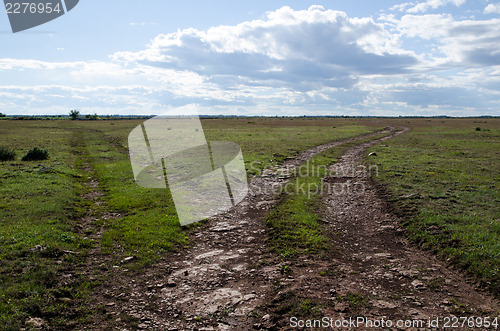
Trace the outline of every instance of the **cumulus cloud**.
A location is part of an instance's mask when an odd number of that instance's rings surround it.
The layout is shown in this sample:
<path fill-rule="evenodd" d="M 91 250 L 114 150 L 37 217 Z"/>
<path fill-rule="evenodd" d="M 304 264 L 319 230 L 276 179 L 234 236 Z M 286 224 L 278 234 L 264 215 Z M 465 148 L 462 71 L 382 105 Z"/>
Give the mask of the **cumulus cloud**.
<path fill-rule="evenodd" d="M 308 10 L 294 11 L 288 6 L 269 13 L 266 20 L 257 20 L 233 26 L 224 26 L 214 27 L 206 31 L 188 29 L 156 37 L 146 50 L 138 52 L 121 52 L 114 54 L 113 60 L 125 63 L 137 63 L 164 68 L 190 71 L 208 77 L 210 81 L 228 85 L 237 83 L 287 87 L 301 91 L 317 90 L 323 87 L 351 88 L 359 75 L 372 74 L 390 74 L 408 72 L 418 61 L 413 54 L 398 47 L 398 40 L 384 29 L 383 25 L 376 23 L 370 18 L 350 18 L 343 12 L 327 10 L 320 6 L 312 6 Z"/>
<path fill-rule="evenodd" d="M 500 3 L 496 3 L 494 4 L 488 4 L 485 8 L 483 12 L 485 14 L 491 14 L 495 13 L 500 14 Z"/>
<path fill-rule="evenodd" d="M 439 52 L 439 54 L 431 54 L 436 65 L 446 67 L 451 65 L 465 67 L 500 65 L 500 19 L 480 20 L 457 20 L 449 14 L 427 14 L 423 15 L 404 15 L 401 19 L 397 19 L 393 16 L 384 16 L 383 19 L 389 22 L 400 32 L 402 37 L 406 37 L 429 40 Z"/>
<path fill-rule="evenodd" d="M 84 114 L 87 109 L 102 114 L 160 114 L 166 107 L 196 104 L 202 114 L 275 115 L 403 115 L 467 114 L 471 115 L 500 114 L 500 19 L 478 20 L 459 20 L 450 14 L 415 14 L 450 3 L 460 5 L 462 0 L 448 1 L 442 0 L 400 4 L 400 10 L 416 12 L 396 17 L 395 12 L 377 19 L 348 17 L 345 13 L 313 6 L 306 10 L 296 10 L 286 7 L 267 13 L 264 19 L 245 22 L 232 26 L 219 26 L 204 30 L 191 28 L 157 36 L 144 50 L 137 52 L 119 52 L 111 55 L 109 61 L 47 62 L 35 60 L 0 59 L 0 77 L 11 77 L 9 84 L 0 87 L 3 113 L 67 113 L 68 109 L 79 108 Z"/>

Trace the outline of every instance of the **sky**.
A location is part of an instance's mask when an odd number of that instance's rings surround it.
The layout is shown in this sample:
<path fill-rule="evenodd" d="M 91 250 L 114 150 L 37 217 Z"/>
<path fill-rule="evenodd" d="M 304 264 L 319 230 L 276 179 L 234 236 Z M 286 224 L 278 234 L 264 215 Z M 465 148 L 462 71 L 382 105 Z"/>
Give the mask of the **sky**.
<path fill-rule="evenodd" d="M 500 1 L 477 0 L 343 1 L 238 1 L 92 0 L 81 0 L 74 9 L 55 20 L 22 32 L 12 33 L 5 9 L 0 11 L 0 112 L 10 115 L 21 114 L 35 115 L 68 114 L 72 108 L 83 114 L 156 114 L 194 108 L 199 114 L 262 116 L 340 115 L 357 116 L 500 116 Z"/>

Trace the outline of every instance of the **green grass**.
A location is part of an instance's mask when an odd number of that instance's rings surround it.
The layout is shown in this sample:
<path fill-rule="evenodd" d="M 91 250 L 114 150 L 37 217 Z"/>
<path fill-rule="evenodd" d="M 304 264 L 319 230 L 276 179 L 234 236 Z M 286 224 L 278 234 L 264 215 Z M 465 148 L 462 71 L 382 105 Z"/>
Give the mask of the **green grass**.
<path fill-rule="evenodd" d="M 361 310 L 369 305 L 369 297 L 363 295 L 358 293 L 352 293 L 350 292 L 342 296 L 337 295 L 337 300 L 345 302 L 349 304 L 349 307 L 353 313 L 357 313 L 361 311 Z"/>
<path fill-rule="evenodd" d="M 271 250 L 285 257 L 292 257 L 304 254 L 312 254 L 327 251 L 329 247 L 328 242 L 320 222 L 325 212 L 324 207 L 321 202 L 323 179 L 328 172 L 328 167 L 336 163 L 338 158 L 350 147 L 387 135 L 386 133 L 381 133 L 369 138 L 365 138 L 338 146 L 319 154 L 292 172 L 294 176 L 282 191 L 279 202 L 273 207 L 266 220 L 269 230 L 269 239 Z M 359 127 L 357 133 L 359 135 L 369 132 L 363 127 Z"/>
<path fill-rule="evenodd" d="M 66 284 L 59 275 L 84 265 L 89 249 L 95 247 L 113 257 L 111 263 L 130 255 L 137 257 L 130 267 L 139 268 L 154 262 L 163 254 L 189 243 L 188 236 L 191 228 L 180 228 L 171 198 L 165 190 L 142 188 L 135 184 L 128 158 L 127 139 L 129 132 L 144 120 L 76 121 L 20 121 L 6 120 L 0 122 L 0 146 L 4 146 L 8 152 L 23 155 L 36 146 L 48 151 L 50 159 L 24 163 L 12 157 L 0 162 L 0 329 L 16 330 L 22 327 L 26 317 L 43 317 L 53 326 L 64 326 L 69 321 L 84 320 L 89 314 L 84 305 L 100 277 L 92 281 L 76 275 Z M 230 140 L 242 145 L 250 175 L 268 165 L 280 162 L 289 154 L 295 154 L 306 148 L 341 137 L 357 134 L 355 121 L 334 119 L 323 121 L 304 119 L 256 119 L 259 123 L 250 127 L 247 119 L 202 120 L 208 140 Z M 98 190 L 104 193 L 102 199 L 107 205 L 94 205 L 80 197 L 92 190 L 86 184 L 91 176 L 99 181 Z M 119 219 L 98 219 L 82 231 L 77 231 L 76 222 L 91 209 L 96 218 L 108 212 L 121 214 Z M 96 232 L 102 224 L 105 230 L 98 242 L 86 237 Z M 261 162 L 256 165 L 250 166 L 252 161 Z M 76 255 L 63 252 L 76 251 Z M 72 301 L 60 300 L 61 296 Z M 40 252 L 36 247 L 44 247 Z"/>
<path fill-rule="evenodd" d="M 242 150 L 248 174 L 253 175 L 260 173 L 263 168 L 282 163 L 286 157 L 297 155 L 302 151 L 315 146 L 337 140 L 356 136 L 362 133 L 369 132 L 372 128 L 381 126 L 377 121 L 358 119 L 318 118 L 273 118 L 230 118 L 202 119 L 202 124 L 207 141 L 230 141 L 239 144 Z M 108 142 L 118 148 L 123 152 L 127 153 L 127 137 L 131 130 L 145 120 L 131 120 L 113 121 L 104 121 L 81 122 L 77 124 L 89 127 L 104 134 Z"/>
<path fill-rule="evenodd" d="M 134 183 L 127 150 L 127 134 L 144 120 L 74 121 L 16 121 L 7 119 L 0 121 L 0 145 L 20 156 L 37 146 L 48 151 L 51 159 L 24 163 L 17 158 L 0 162 L 0 329 L 19 330 L 28 316 L 45 318 L 54 328 L 64 328 L 71 323 L 83 323 L 92 314 L 85 304 L 102 278 L 91 280 L 75 273 L 69 282 L 62 275 L 82 267 L 90 249 L 96 248 L 112 256 L 110 264 L 130 255 L 137 257 L 130 267 L 140 268 L 151 263 L 170 251 L 189 244 L 189 235 L 197 226 L 180 228 L 171 198 L 166 190 L 141 188 Z M 380 180 L 388 184 L 399 207 L 413 214 L 408 226 L 411 235 L 472 271 L 498 288 L 498 188 L 498 132 L 492 124 L 467 122 L 467 128 L 448 120 L 436 129 L 438 121 L 410 120 L 416 129 L 408 134 L 387 142 L 390 148 L 376 148 L 384 171 Z M 207 140 L 225 140 L 237 142 L 242 148 L 249 176 L 260 172 L 262 168 L 281 163 L 287 156 L 294 155 L 308 148 L 334 140 L 355 136 L 386 125 L 377 119 L 255 118 L 202 119 Z M 271 246 L 279 255 L 292 256 L 304 253 L 320 253 L 327 249 L 327 242 L 318 222 L 321 216 L 314 184 L 320 183 L 321 173 L 313 176 L 298 176 L 299 186 L 310 184 L 311 190 L 297 190 L 281 197 L 281 203 L 273 210 L 268 222 L 272 236 Z M 94 205 L 80 197 L 92 190 L 86 185 L 92 176 L 99 181 L 98 190 L 104 193 L 100 199 L 106 204 Z M 348 144 L 317 156 L 307 167 L 332 164 Z M 82 231 L 77 230 L 77 222 L 91 210 L 98 219 Z M 89 234 L 97 232 L 102 224 L 104 232 L 99 240 L 88 239 Z M 121 217 L 115 220 L 101 218 L 106 213 L 118 213 Z M 423 199 L 403 198 L 417 192 Z M 402 125 L 407 119 L 390 120 Z M 309 311 L 311 305 L 305 304 L 302 310 Z"/>
<path fill-rule="evenodd" d="M 450 126 L 432 125 L 415 127 L 412 131 L 387 142 L 388 147 L 376 147 L 371 149 L 379 155 L 369 161 L 377 164 L 381 167 L 380 177 L 374 179 L 384 184 L 392 196 L 392 205 L 405 219 L 408 234 L 415 241 L 449 259 L 456 265 L 476 276 L 498 296 L 500 292 L 500 199 L 499 191 L 500 179 L 500 131 L 494 123 L 482 124 L 483 129 L 476 130 L 477 124 L 456 120 L 455 125 Z"/>
<path fill-rule="evenodd" d="M 106 194 L 106 202 L 111 211 L 118 212 L 125 216 L 117 220 L 107 222 L 107 230 L 103 236 L 103 246 L 110 250 L 117 247 L 131 255 L 141 257 L 144 264 L 152 262 L 164 251 L 180 245 L 186 245 L 188 228 L 179 227 L 174 205 L 166 190 L 142 188 L 135 184 L 127 154 L 127 136 L 131 129 L 142 121 L 124 121 L 82 122 L 75 124 L 81 127 L 91 127 L 100 133 L 93 133 L 92 138 L 85 139 L 89 153 L 93 159 L 92 163 L 102 188 Z M 355 125 L 346 121 L 341 123 L 337 120 L 327 120 L 319 126 L 317 120 L 299 119 L 292 121 L 288 119 L 264 119 L 256 126 L 247 124 L 248 119 L 218 119 L 202 121 L 208 141 L 219 140 L 233 141 L 241 145 L 246 162 L 249 176 L 260 171 L 262 167 L 282 162 L 287 154 L 296 154 L 305 149 L 319 144 L 364 133 L 371 131 L 368 127 Z M 303 228 L 302 236 L 310 236 L 310 242 L 318 238 L 317 246 L 325 245 L 322 239 L 309 229 Z M 290 201 L 291 205 L 303 206 L 303 203 Z M 306 220 L 312 227 L 316 220 Z M 301 217 L 307 213 L 303 209 Z M 297 214 L 302 211 L 294 210 Z M 164 228 L 166 231 L 157 231 Z"/>
<path fill-rule="evenodd" d="M 0 328 L 7 330 L 18 330 L 27 316 L 36 316 L 47 318 L 58 315 L 64 324 L 64 317 L 68 312 L 65 303 L 57 299 L 61 290 L 58 275 L 71 264 L 78 263 L 78 258 L 63 251 L 78 251 L 84 239 L 72 232 L 72 219 L 78 216 L 78 211 L 73 207 L 79 204 L 78 195 L 82 188 L 79 179 L 80 175 L 73 167 L 74 159 L 70 144 L 71 133 L 59 122 L 31 122 L 15 123 L 3 120 L 0 124 L 0 145 L 7 145 L 18 154 L 23 154 L 34 146 L 42 144 L 52 155 L 50 160 L 32 162 L 0 161 L 0 324 Z M 43 247 L 42 251 L 36 248 Z"/>
<path fill-rule="evenodd" d="M 271 248 L 277 253 L 283 256 L 292 256 L 300 254 L 311 254 L 328 248 L 327 239 L 322 233 L 322 229 L 319 224 L 320 216 L 313 211 L 317 210 L 318 205 L 317 201 L 311 199 L 304 195 L 298 194 L 283 197 L 278 207 L 274 208 L 269 215 L 266 222 L 267 226 L 271 229 L 270 234 Z"/>
<path fill-rule="evenodd" d="M 80 147 L 83 154 L 87 155 L 87 161 L 92 167 L 95 176 L 99 182 L 99 189 L 105 193 L 104 198 L 109 212 L 119 213 L 121 217 L 105 221 L 106 230 L 102 236 L 101 247 L 108 253 L 113 253 L 116 262 L 126 256 L 135 256 L 138 265 L 146 265 L 153 262 L 164 252 L 187 244 L 187 232 L 180 227 L 172 200 L 166 190 L 139 187 L 134 181 L 128 155 L 120 141 L 114 140 L 102 132 L 96 132 L 92 124 L 78 123 L 80 142 L 86 142 Z"/>
<path fill-rule="evenodd" d="M 249 119 L 202 120 L 202 124 L 208 141 L 223 140 L 235 142 L 241 146 L 249 176 L 259 174 L 261 170 L 283 162 L 286 157 L 294 156 L 309 148 L 333 141 L 352 137 L 369 132 L 374 125 L 368 121 L 357 121 L 353 119 L 307 118 L 255 118 Z"/>

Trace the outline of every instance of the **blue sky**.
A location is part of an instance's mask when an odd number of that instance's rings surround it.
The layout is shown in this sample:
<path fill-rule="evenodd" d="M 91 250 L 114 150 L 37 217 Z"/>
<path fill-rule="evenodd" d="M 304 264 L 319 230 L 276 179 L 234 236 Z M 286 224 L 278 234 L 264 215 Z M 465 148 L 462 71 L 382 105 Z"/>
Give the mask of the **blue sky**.
<path fill-rule="evenodd" d="M 5 10 L 0 13 L 0 112 L 10 114 L 67 114 L 70 109 L 78 109 L 83 113 L 114 114 L 156 114 L 179 107 L 199 110 L 199 114 L 256 115 L 422 115 L 426 116 L 445 115 L 457 116 L 500 115 L 500 2 L 483 0 L 348 1 L 193 1 L 175 2 L 160 0 L 82 0 L 73 10 L 56 20 L 26 31 L 12 34 Z"/>

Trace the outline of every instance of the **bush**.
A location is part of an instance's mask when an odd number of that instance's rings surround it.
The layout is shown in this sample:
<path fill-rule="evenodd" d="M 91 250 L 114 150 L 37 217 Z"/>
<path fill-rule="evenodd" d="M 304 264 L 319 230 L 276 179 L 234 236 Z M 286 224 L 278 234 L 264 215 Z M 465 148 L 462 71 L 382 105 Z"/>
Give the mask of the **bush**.
<path fill-rule="evenodd" d="M 0 117 L 6 117 L 6 114 L 0 113 Z"/>
<path fill-rule="evenodd" d="M 49 158 L 49 154 L 47 150 L 44 150 L 37 147 L 34 147 L 34 148 L 30 150 L 23 156 L 21 160 L 24 161 L 34 161 L 45 160 Z"/>
<path fill-rule="evenodd" d="M 15 160 L 16 156 L 16 153 L 12 150 L 8 148 L 4 147 L 0 147 L 0 161 L 10 161 Z"/>
<path fill-rule="evenodd" d="M 76 110 L 71 110 L 69 116 L 70 116 L 72 120 L 74 120 L 78 119 L 80 112 Z"/>

